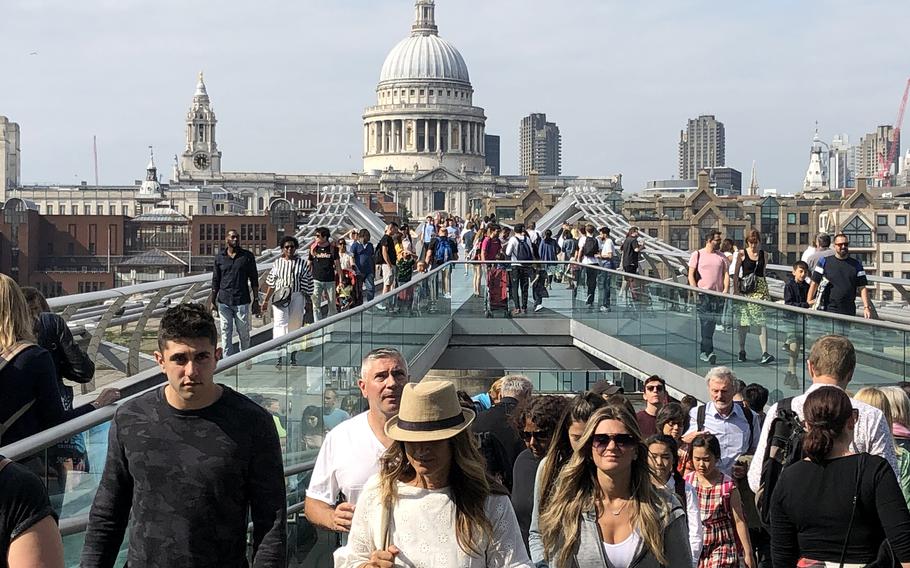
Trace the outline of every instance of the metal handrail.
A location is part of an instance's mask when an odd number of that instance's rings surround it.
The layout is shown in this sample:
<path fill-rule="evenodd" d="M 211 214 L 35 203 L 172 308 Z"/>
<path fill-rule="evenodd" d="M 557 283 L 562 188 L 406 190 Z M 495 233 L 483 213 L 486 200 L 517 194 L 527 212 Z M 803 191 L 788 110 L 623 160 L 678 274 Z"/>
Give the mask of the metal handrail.
<path fill-rule="evenodd" d="M 591 268 L 626 278 L 632 278 L 652 283 L 675 288 L 691 293 L 698 293 L 744 302 L 754 303 L 778 310 L 786 311 L 802 316 L 816 316 L 855 324 L 861 322 L 866 325 L 904 332 L 910 332 L 910 326 L 887 321 L 867 319 L 853 316 L 847 316 L 825 311 L 817 311 L 756 299 L 737 296 L 699 288 L 669 280 L 664 280 L 638 274 L 633 274 L 613 269 L 608 269 L 598 265 L 587 265 L 572 261 L 528 261 L 500 260 L 498 261 L 454 261 L 458 264 L 492 264 L 499 265 L 506 264 L 513 265 L 517 264 L 534 265 L 544 264 L 563 265 L 573 265 L 585 268 Z"/>
<path fill-rule="evenodd" d="M 222 359 L 217 366 L 215 373 L 219 374 L 283 345 L 310 335 L 338 322 L 364 312 L 383 302 L 392 298 L 400 292 L 434 275 L 455 262 L 450 262 L 425 273 L 417 275 L 410 281 L 385 294 L 379 295 L 371 301 L 332 316 L 300 329 L 270 340 Z M 160 384 L 143 390 L 137 394 L 91 412 L 0 448 L 0 454 L 14 460 L 20 460 L 88 429 L 110 420 L 118 408 L 129 400 L 161 386 Z M 156 370 L 149 370 L 135 375 L 135 380 L 123 387 L 145 380 L 161 372 Z"/>
<path fill-rule="evenodd" d="M 60 533 L 64 537 L 85 532 L 88 526 L 90 515 L 86 512 L 85 514 L 77 515 L 60 519 L 58 525 Z M 287 478 L 313 469 L 315 465 L 315 459 L 313 459 L 284 468 L 284 477 Z M 287 508 L 286 514 L 289 515 L 295 514 L 302 510 L 305 503 L 301 502 L 293 505 Z"/>

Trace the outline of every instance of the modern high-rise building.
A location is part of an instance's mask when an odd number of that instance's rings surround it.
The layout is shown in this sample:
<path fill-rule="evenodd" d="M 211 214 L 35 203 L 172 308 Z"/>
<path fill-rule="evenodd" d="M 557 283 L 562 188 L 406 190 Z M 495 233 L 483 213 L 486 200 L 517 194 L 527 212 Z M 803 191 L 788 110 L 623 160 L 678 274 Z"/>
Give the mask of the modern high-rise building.
<path fill-rule="evenodd" d="M 485 134 L 484 137 L 485 159 L 486 166 L 490 168 L 492 175 L 496 176 L 500 175 L 500 136 L 498 135 Z"/>
<path fill-rule="evenodd" d="M 697 119 L 689 119 L 686 130 L 680 131 L 679 152 L 679 179 L 696 179 L 700 171 L 725 166 L 725 132 L 723 123 L 716 120 L 714 115 L 701 115 Z"/>
<path fill-rule="evenodd" d="M 0 116 L 0 203 L 5 202 L 7 190 L 18 187 L 20 182 L 20 136 L 19 125 L 10 121 L 4 116 Z"/>
<path fill-rule="evenodd" d="M 850 145 L 848 136 L 845 134 L 834 136 L 830 146 L 828 180 L 830 189 L 842 189 L 855 187 L 856 161 L 857 147 Z"/>
<path fill-rule="evenodd" d="M 520 133 L 520 175 L 528 176 L 533 169 L 540 175 L 552 176 L 561 175 L 561 137 L 558 126 L 552 122 L 547 122 L 545 113 L 532 113 L 522 119 Z"/>
<path fill-rule="evenodd" d="M 893 130 L 892 125 L 879 125 L 875 131 L 862 137 L 856 149 L 856 178 L 866 178 L 870 186 L 882 186 L 882 180 L 877 177 L 882 168 L 882 162 L 887 162 L 892 150 L 892 144 L 896 144 L 896 148 L 893 153 L 895 159 L 890 163 L 885 165 L 885 171 L 890 170 L 892 177 L 897 176 L 900 153 L 900 141 L 899 137 L 892 142 Z"/>

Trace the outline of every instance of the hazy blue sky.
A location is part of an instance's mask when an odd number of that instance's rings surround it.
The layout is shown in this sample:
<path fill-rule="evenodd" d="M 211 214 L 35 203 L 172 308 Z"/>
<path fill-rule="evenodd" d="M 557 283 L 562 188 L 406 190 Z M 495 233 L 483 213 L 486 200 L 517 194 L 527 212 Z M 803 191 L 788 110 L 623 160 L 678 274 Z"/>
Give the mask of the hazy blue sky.
<path fill-rule="evenodd" d="M 909 68 L 903 31 L 910 28 L 910 11 L 902 1 L 750 2 L 668 1 L 436 0 L 440 35 L 455 44 L 468 64 L 477 104 L 487 110 L 487 132 L 502 135 L 502 172 L 517 173 L 517 133 L 522 115 L 543 111 L 560 126 L 563 139 L 563 173 L 585 175 L 623 174 L 626 192 L 637 191 L 647 181 L 676 175 L 678 137 L 688 118 L 710 112 L 726 124 L 727 164 L 743 171 L 746 185 L 752 161 L 757 160 L 760 186 L 790 191 L 801 187 L 816 119 L 824 140 L 845 132 L 853 142 L 880 123 L 893 123 Z M 225 171 L 350 172 L 362 168 L 362 110 L 375 101 L 375 85 L 386 53 L 408 33 L 413 11 L 410 0 L 261 0 L 257 2 L 164 0 L 1 0 L 0 5 L 0 65 L 0 112 L 22 126 L 22 181 L 65 183 L 92 179 L 92 135 L 99 137 L 101 183 L 128 183 L 143 176 L 148 146 L 153 144 L 162 171 L 169 176 L 173 155 L 184 150 L 184 119 L 201 69 L 219 121 L 218 137 Z"/>

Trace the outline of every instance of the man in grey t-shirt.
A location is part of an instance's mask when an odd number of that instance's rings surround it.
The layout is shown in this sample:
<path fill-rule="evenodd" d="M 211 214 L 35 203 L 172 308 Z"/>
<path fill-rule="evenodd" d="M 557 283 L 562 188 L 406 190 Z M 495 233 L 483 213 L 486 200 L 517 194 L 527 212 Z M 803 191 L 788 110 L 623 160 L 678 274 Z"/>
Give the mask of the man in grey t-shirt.
<path fill-rule="evenodd" d="M 807 257 L 806 261 L 809 267 L 809 273 L 811 274 L 815 269 L 818 264 L 820 259 L 826 257 L 835 255 L 835 251 L 831 247 L 831 236 L 826 234 L 820 234 L 817 238 L 817 247 L 815 251 Z"/>

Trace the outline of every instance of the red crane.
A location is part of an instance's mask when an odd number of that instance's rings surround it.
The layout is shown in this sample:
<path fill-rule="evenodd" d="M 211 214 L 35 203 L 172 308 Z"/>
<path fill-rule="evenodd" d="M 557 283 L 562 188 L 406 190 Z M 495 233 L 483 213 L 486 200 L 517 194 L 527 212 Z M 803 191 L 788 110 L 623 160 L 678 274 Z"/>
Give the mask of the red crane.
<path fill-rule="evenodd" d="M 879 170 L 876 176 L 879 179 L 886 179 L 882 186 L 891 186 L 891 165 L 895 163 L 895 170 L 897 170 L 895 162 L 900 135 L 901 127 L 908 98 L 908 94 L 910 94 L 910 79 L 908 79 L 905 87 L 900 105 L 897 119 L 893 127 L 887 159 L 883 148 L 879 153 Z"/>

